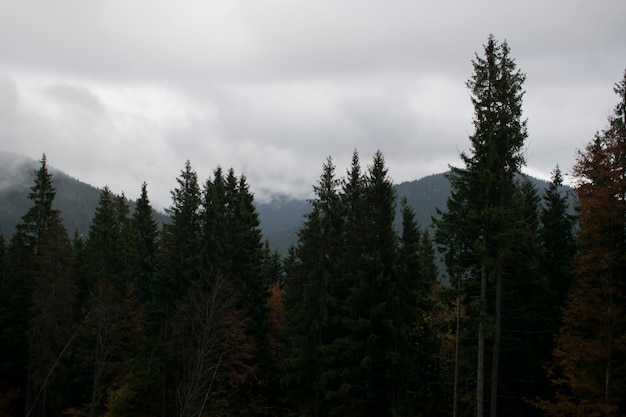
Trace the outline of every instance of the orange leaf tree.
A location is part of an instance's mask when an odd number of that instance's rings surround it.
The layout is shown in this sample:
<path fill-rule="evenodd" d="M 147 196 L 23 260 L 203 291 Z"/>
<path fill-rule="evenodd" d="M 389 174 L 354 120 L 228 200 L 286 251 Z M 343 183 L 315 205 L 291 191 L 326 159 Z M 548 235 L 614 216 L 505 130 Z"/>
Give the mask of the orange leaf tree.
<path fill-rule="evenodd" d="M 554 401 L 542 401 L 539 405 L 552 416 L 626 416 L 626 209 L 626 71 L 624 78 L 614 89 L 621 99 L 609 121 L 608 127 L 594 138 L 583 151 L 579 151 L 576 164 L 573 171 L 578 181 L 579 240 L 580 248 L 575 267 L 576 283 L 570 294 L 562 315 L 562 326 L 556 340 L 553 365 L 550 369 L 550 375 L 557 390 Z"/>

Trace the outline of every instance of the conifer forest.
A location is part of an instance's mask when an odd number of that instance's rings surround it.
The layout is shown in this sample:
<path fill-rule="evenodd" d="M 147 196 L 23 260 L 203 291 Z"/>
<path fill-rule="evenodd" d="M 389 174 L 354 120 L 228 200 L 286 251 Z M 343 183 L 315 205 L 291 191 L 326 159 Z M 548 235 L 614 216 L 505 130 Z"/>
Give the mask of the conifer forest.
<path fill-rule="evenodd" d="M 617 102 L 606 123 L 578 154 L 572 174 L 575 205 L 570 208 L 560 169 L 555 166 L 549 188 L 540 192 L 522 173 L 527 132 L 523 111 L 525 73 L 518 69 L 508 44 L 490 37 L 472 62 L 473 72 L 466 83 L 474 110 L 469 149 L 449 164 L 450 197 L 429 225 L 418 224 L 413 208 L 395 190 L 381 150 L 363 165 L 356 149 L 347 172 L 338 173 L 331 155 L 321 165 L 309 211 L 287 256 L 282 256 L 264 240 L 249 183 L 244 175 L 217 167 L 209 179 L 201 179 L 188 161 L 176 179 L 165 225 L 156 223 L 146 183 L 139 187 L 136 204 L 104 187 L 87 235 L 64 229 L 63 213 L 53 208 L 55 190 L 44 153 L 29 194 L 30 206 L 12 236 L 0 237 L 0 416 L 176 417 L 231 416 L 383 417 L 388 416 L 475 417 L 564 416 L 626 417 L 626 71 L 614 87 Z M 401 226 L 396 228 L 396 205 L 401 207 Z"/>

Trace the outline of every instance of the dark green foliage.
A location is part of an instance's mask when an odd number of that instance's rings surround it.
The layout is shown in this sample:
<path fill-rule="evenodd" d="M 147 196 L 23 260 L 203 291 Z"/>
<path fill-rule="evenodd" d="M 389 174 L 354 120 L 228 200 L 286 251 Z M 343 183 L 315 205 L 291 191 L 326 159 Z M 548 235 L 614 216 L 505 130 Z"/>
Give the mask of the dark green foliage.
<path fill-rule="evenodd" d="M 572 265 L 574 256 L 576 252 L 576 239 L 574 233 L 575 217 L 570 214 L 567 191 L 563 187 L 563 179 L 558 165 L 552 173 L 552 180 L 548 187 L 543 194 L 543 205 L 541 211 L 540 241 L 542 254 L 542 270 L 546 275 L 551 295 L 551 303 L 555 308 L 555 315 L 564 302 L 567 293 L 571 286 L 572 280 Z"/>
<path fill-rule="evenodd" d="M 0 322 L 2 330 L 1 340 L 2 364 L 2 378 L 11 387 L 19 389 L 25 396 L 21 397 L 21 401 L 26 401 L 26 406 L 31 405 L 28 397 L 29 385 L 26 376 L 33 373 L 28 373 L 28 351 L 27 334 L 31 317 L 31 306 L 36 277 L 39 271 L 37 258 L 42 240 L 52 223 L 58 219 L 59 213 L 51 208 L 56 191 L 52 185 L 52 178 L 48 171 L 45 153 L 40 161 L 40 167 L 35 173 L 35 180 L 28 197 L 32 204 L 17 226 L 9 247 L 7 263 L 6 291 L 0 312 Z"/>
<path fill-rule="evenodd" d="M 131 273 L 137 282 L 137 287 L 140 300 L 144 305 L 151 302 L 154 296 L 155 286 L 154 277 L 156 266 L 156 256 L 158 241 L 158 226 L 153 215 L 153 211 L 148 196 L 147 189 L 147 185 L 144 181 L 141 188 L 141 194 L 136 203 L 135 209 L 132 215 L 132 243 L 134 259 L 130 267 Z"/>
<path fill-rule="evenodd" d="M 176 352 L 174 348 L 178 343 L 175 336 L 184 334 L 178 331 L 177 326 L 184 325 L 173 320 L 191 284 L 201 278 L 201 218 L 200 213 L 201 193 L 196 172 L 192 168 L 188 160 L 176 181 L 177 187 L 171 192 L 172 204 L 166 211 L 170 217 L 170 222 L 163 227 L 157 260 L 158 263 L 151 308 L 154 317 L 150 327 L 151 335 L 157 346 L 154 350 L 156 368 L 159 375 L 156 387 L 160 394 L 160 407 L 163 413 L 175 415 L 176 405 L 176 387 L 181 381 L 181 371 L 176 360 Z"/>
<path fill-rule="evenodd" d="M 478 299 L 468 306 L 477 326 L 476 413 L 481 417 L 486 409 L 497 409 L 502 342 L 503 310 L 502 295 L 514 266 L 510 263 L 514 256 L 517 230 L 516 205 L 517 185 L 515 178 L 524 163 L 523 146 L 526 135 L 526 122 L 521 120 L 524 75 L 517 69 L 506 42 L 499 44 L 491 35 L 484 47 L 484 57 L 477 55 L 473 62 L 474 72 L 467 85 L 471 91 L 474 110 L 474 133 L 470 136 L 471 152 L 460 154 L 465 168 L 452 168 L 449 177 L 452 189 L 446 211 L 436 223 L 438 228 L 438 241 L 445 249 L 448 272 L 450 276 L 469 281 L 463 286 L 468 301 Z M 486 341 L 492 345 L 492 359 L 486 358 Z"/>
<path fill-rule="evenodd" d="M 136 306 L 134 302 L 134 287 L 128 276 L 129 269 L 130 229 L 129 210 L 125 196 L 114 196 L 106 186 L 101 194 L 84 249 L 85 275 L 81 278 L 86 281 L 87 297 L 82 310 L 87 316 L 82 333 L 83 360 L 87 361 L 83 368 L 89 372 L 83 375 L 88 389 L 83 392 L 83 402 L 88 404 L 87 409 L 91 417 L 99 413 L 105 408 L 104 396 L 115 384 L 125 377 L 130 358 L 137 346 L 133 322 Z M 91 369 L 85 366 L 91 363 Z"/>
<path fill-rule="evenodd" d="M 405 415 L 432 410 L 434 399 L 430 384 L 424 377 L 435 373 L 437 344 L 432 329 L 430 308 L 436 276 L 433 248 L 427 235 L 423 235 L 414 219 L 414 213 L 405 205 L 405 227 L 401 241 L 394 230 L 395 194 L 381 153 L 377 151 L 366 173 L 362 173 L 356 151 L 346 177 L 340 180 L 335 179 L 333 162 L 328 158 L 318 183 L 314 188 L 316 196 L 311 202 L 311 209 L 299 234 L 299 243 L 286 262 L 285 301 L 288 336 L 285 387 L 287 396 L 299 415 L 356 415 L 360 416 Z"/>
<path fill-rule="evenodd" d="M 165 225 L 163 229 L 161 250 L 163 251 L 161 267 L 159 274 L 162 281 L 160 290 L 168 293 L 167 299 L 176 300 L 186 294 L 189 284 L 200 277 L 200 253 L 198 249 L 201 245 L 201 219 L 200 215 L 201 193 L 197 175 L 191 167 L 191 163 L 187 161 L 184 169 L 176 180 L 177 186 L 172 192 L 172 205 L 165 211 L 170 217 L 170 223 Z"/>
<path fill-rule="evenodd" d="M 299 409 L 303 415 L 324 415 L 328 413 L 328 407 L 325 402 L 325 391 L 327 384 L 323 377 L 321 364 L 328 361 L 322 357 L 321 349 L 333 338 L 339 323 L 332 314 L 338 314 L 339 307 L 337 298 L 345 294 L 346 289 L 340 286 L 340 281 L 332 278 L 337 277 L 338 259 L 340 255 L 342 219 L 334 165 L 330 157 L 323 168 L 323 173 L 314 189 L 316 196 L 311 202 L 312 207 L 299 234 L 299 246 L 291 251 L 291 256 L 286 264 L 285 299 L 285 306 L 287 318 L 288 352 L 286 363 L 285 383 L 289 402 Z"/>
<path fill-rule="evenodd" d="M 28 347 L 28 368 L 29 381 L 27 397 L 27 410 L 30 415 L 59 415 L 63 409 L 63 395 L 67 393 L 62 382 L 68 375 L 67 363 L 62 354 L 71 337 L 74 325 L 74 305 L 75 295 L 74 276 L 72 268 L 73 256 L 71 242 L 57 212 L 39 239 L 39 249 L 36 259 L 36 269 L 27 337 Z"/>

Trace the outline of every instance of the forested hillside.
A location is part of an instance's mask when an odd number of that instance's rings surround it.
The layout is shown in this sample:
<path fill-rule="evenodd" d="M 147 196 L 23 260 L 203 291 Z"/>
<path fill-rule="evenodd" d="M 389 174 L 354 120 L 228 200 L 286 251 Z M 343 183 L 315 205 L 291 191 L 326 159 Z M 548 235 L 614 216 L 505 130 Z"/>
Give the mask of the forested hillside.
<path fill-rule="evenodd" d="M 259 208 L 245 176 L 216 166 L 209 178 L 200 178 L 189 160 L 175 179 L 165 221 L 158 220 L 144 182 L 134 203 L 106 188 L 98 191 L 93 210 L 59 180 L 44 155 L 33 171 L 13 170 L 20 185 L 29 181 L 26 199 L 13 207 L 20 217 L 10 235 L 0 237 L 0 416 L 355 416 L 362 417 L 401 416 L 622 416 L 626 414 L 626 131 L 626 73 L 614 88 L 619 100 L 605 127 L 578 154 L 573 174 L 578 197 L 576 217 L 559 167 L 545 188 L 521 174 L 525 163 L 526 120 L 522 116 L 525 74 L 518 69 L 507 43 L 490 38 L 472 62 L 474 71 L 467 84 L 475 111 L 469 151 L 461 154 L 448 173 L 394 186 L 382 150 L 364 165 L 357 150 L 344 177 L 337 176 L 332 155 L 323 162 L 309 202 L 281 201 L 291 214 L 281 213 L 278 204 L 264 218 L 277 229 L 292 221 L 297 228 L 294 243 L 284 256 L 265 240 Z M 86 232 L 75 235 L 62 220 L 75 208 L 91 213 Z M 448 280 L 442 280 L 438 259 L 442 260 Z M 56 202 L 62 198 L 77 206 L 67 208 Z M 18 189 L 9 184 L 8 197 Z"/>
<path fill-rule="evenodd" d="M 2 181 L 0 188 L 0 232 L 7 238 L 12 235 L 23 214 L 29 207 L 28 193 L 38 165 L 37 161 L 0 152 L 0 177 Z M 287 254 L 289 247 L 297 242 L 297 233 L 311 207 L 309 201 L 296 199 L 283 195 L 278 195 L 265 202 L 253 202 L 258 212 L 262 234 L 269 242 L 271 247 L 279 251 L 283 256 Z M 63 224 L 72 236 L 76 230 L 83 235 L 87 234 L 98 200 L 100 190 L 71 177 L 59 170 L 51 168 L 52 180 L 57 192 L 53 205 L 62 213 Z M 450 183 L 443 172 L 415 180 L 394 185 L 396 195 L 407 199 L 409 205 L 415 210 L 417 223 L 425 227 L 431 224 L 432 219 L 437 213 L 437 209 L 444 210 L 450 190 Z M 540 193 L 548 186 L 548 182 L 529 177 Z M 401 207 L 397 203 L 395 223 L 398 230 L 401 225 Z M 167 216 L 155 210 L 155 219 L 159 225 L 167 221 Z M 570 206 L 572 206 L 574 194 L 569 187 L 565 187 L 568 192 Z M 129 200 L 131 206 L 135 203 Z"/>

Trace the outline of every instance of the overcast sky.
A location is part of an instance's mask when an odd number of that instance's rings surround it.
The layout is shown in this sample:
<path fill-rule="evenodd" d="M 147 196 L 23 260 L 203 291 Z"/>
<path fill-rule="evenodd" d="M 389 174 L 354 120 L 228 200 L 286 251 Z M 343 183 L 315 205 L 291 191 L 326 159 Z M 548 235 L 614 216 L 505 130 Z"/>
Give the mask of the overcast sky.
<path fill-rule="evenodd" d="M 365 167 L 378 148 L 383 152 L 393 180 L 398 183 L 445 171 L 449 164 L 460 166 L 459 151 L 467 149 L 472 128 L 472 109 L 465 81 L 471 76 L 474 53 L 481 53 L 490 32 L 500 41 L 506 39 L 520 70 L 527 74 L 524 117 L 528 119 L 527 172 L 546 179 L 556 163 L 568 174 L 576 154 L 603 127 L 617 100 L 612 88 L 626 70 L 626 0 L 511 1 L 465 0 L 253 0 L 249 1 L 191 0 L 0 0 L 0 150 L 39 159 L 45 151 L 50 165 L 97 187 L 108 186 L 135 199 L 144 180 L 155 208 L 170 205 L 169 194 L 187 159 L 204 182 L 218 165 L 245 175 L 259 200 L 276 191 L 307 198 L 327 156 L 332 156 L 342 177 L 356 148 Z"/>

